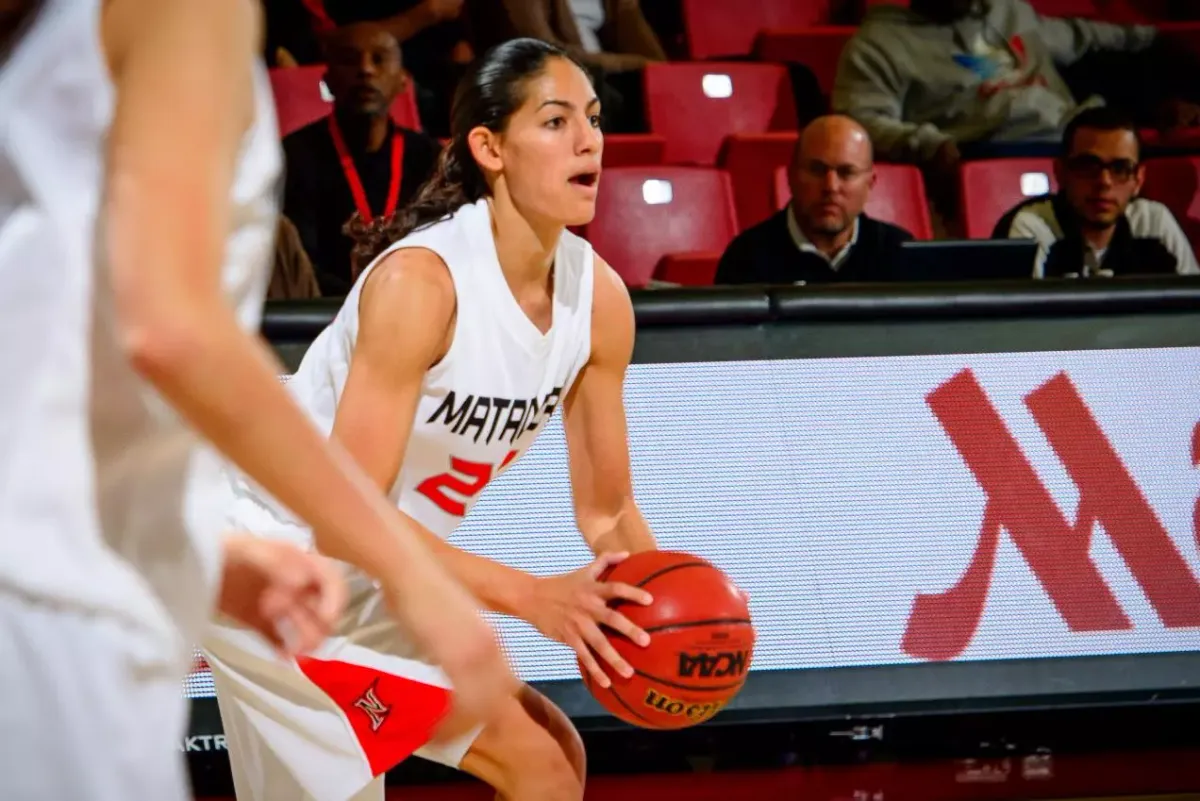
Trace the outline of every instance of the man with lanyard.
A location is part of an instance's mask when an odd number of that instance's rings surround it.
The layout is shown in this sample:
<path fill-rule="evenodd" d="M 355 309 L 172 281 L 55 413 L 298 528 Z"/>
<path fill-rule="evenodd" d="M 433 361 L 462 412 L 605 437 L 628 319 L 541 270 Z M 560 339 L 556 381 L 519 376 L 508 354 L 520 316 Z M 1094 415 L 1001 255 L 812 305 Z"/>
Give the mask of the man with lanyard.
<path fill-rule="evenodd" d="M 415 93 L 424 129 L 436 137 L 447 137 L 449 133 L 449 111 L 454 89 L 476 55 L 470 45 L 464 0 L 299 0 L 264 0 L 267 6 L 267 51 L 279 66 L 320 63 L 324 57 L 319 41 L 337 27 L 365 21 L 375 22 L 394 36 L 403 49 L 406 68 L 415 81 Z"/>
<path fill-rule="evenodd" d="M 370 23 L 358 23 L 331 31 L 326 37 L 327 71 L 324 81 L 334 97 L 334 113 L 287 136 L 283 142 L 287 165 L 283 213 L 297 226 L 304 247 L 314 264 L 322 296 L 345 296 L 354 280 L 350 257 L 353 240 L 342 231 L 356 213 L 364 223 L 389 215 L 409 201 L 434 168 L 440 148 L 437 141 L 421 133 L 394 125 L 389 108 L 407 83 L 396 39 L 383 28 Z"/>

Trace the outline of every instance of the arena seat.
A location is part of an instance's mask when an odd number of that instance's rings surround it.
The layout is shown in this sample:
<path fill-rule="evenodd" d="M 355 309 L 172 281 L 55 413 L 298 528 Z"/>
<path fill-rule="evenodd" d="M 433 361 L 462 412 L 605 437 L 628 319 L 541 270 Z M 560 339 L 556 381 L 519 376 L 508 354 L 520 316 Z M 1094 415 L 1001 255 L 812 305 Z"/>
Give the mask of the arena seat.
<path fill-rule="evenodd" d="M 664 282 L 686 286 L 713 286 L 716 274 L 723 251 L 695 251 L 697 252 L 673 253 L 663 256 L 654 273 L 654 279 Z"/>
<path fill-rule="evenodd" d="M 667 255 L 689 256 L 670 268 L 673 279 L 681 283 L 710 283 L 716 267 L 715 260 L 737 233 L 736 216 L 728 174 L 714 168 L 678 166 L 612 168 L 604 172 L 594 220 L 581 231 L 600 256 L 610 263 L 629 287 L 644 287 L 654 278 L 662 278 L 656 272 Z M 707 281 L 694 277 L 697 271 L 708 271 Z"/>
<path fill-rule="evenodd" d="M 708 62 L 704 63 L 660 63 L 648 65 L 644 71 L 647 116 L 650 131 L 666 138 L 665 161 L 670 164 L 693 164 L 709 166 L 716 163 L 722 143 L 727 135 L 798 129 L 795 103 L 787 70 L 781 65 L 749 63 Z"/>
<path fill-rule="evenodd" d="M 964 233 L 967 238 L 990 238 L 995 225 L 1005 213 L 1026 198 L 1057 191 L 1057 183 L 1053 173 L 1053 158 L 1014 158 L 1010 159 L 985 159 L 963 162 L 959 175 L 960 210 L 964 225 Z"/>
<path fill-rule="evenodd" d="M 665 137 L 653 134 L 605 134 L 604 139 L 603 164 L 604 168 L 631 166 L 645 166 L 662 164 L 664 159 L 665 145 Z"/>
<path fill-rule="evenodd" d="M 1171 156 L 1146 160 L 1146 179 L 1141 191 L 1141 196 L 1160 202 L 1168 207 L 1188 237 L 1195 251 L 1200 252 L 1200 156 Z"/>
<path fill-rule="evenodd" d="M 720 153 L 718 165 L 729 173 L 735 201 L 739 229 L 743 230 L 768 218 L 776 209 L 774 202 L 773 183 L 776 170 L 789 164 L 799 135 L 795 132 L 775 132 L 758 134 L 733 134 L 726 138 Z"/>
<path fill-rule="evenodd" d="M 1160 23 L 1157 26 L 1160 38 L 1174 46 L 1188 52 L 1194 56 L 1200 56 L 1200 21 L 1185 21 Z"/>
<path fill-rule="evenodd" d="M 877 180 L 863 211 L 870 217 L 906 228 L 917 240 L 932 240 L 933 230 L 923 178 L 919 168 L 909 165 L 877 163 L 875 167 Z M 781 167 L 775 172 L 774 181 L 777 209 L 782 209 L 791 199 L 787 167 Z"/>
<path fill-rule="evenodd" d="M 1030 0 L 1031 4 L 1039 14 L 1047 16 L 1067 17 L 1072 16 L 1096 19 L 1121 24 L 1132 24 L 1169 18 L 1169 0 Z M 892 4 L 908 7 L 910 0 L 865 0 L 865 6 Z"/>
<path fill-rule="evenodd" d="M 798 62 L 808 67 L 812 72 L 824 97 L 828 99 L 831 95 L 842 50 L 856 31 L 857 27 L 843 26 L 825 26 L 818 28 L 770 28 L 762 31 L 756 48 L 756 57 L 765 62 Z"/>
<path fill-rule="evenodd" d="M 749 55 L 753 53 L 760 30 L 770 28 L 804 28 L 825 23 L 830 20 L 831 0 L 709 0 L 682 0 L 681 8 L 689 58 L 695 60 Z"/>
<path fill-rule="evenodd" d="M 331 109 L 332 99 L 323 83 L 325 65 L 308 65 L 294 68 L 272 68 L 269 72 L 272 90 L 275 101 L 280 135 L 285 136 L 329 114 Z M 406 91 L 396 97 L 391 110 L 393 119 L 401 126 L 416 130 L 421 130 L 414 86 L 410 80 Z"/>

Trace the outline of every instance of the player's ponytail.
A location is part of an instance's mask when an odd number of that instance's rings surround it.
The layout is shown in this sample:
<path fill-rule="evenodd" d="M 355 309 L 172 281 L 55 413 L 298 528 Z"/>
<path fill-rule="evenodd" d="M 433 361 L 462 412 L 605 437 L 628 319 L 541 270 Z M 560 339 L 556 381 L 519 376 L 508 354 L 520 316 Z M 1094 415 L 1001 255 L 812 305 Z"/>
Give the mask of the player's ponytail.
<path fill-rule="evenodd" d="M 543 72 L 547 61 L 552 58 L 571 58 L 564 50 L 531 37 L 508 41 L 492 49 L 476 62 L 456 90 L 451 113 L 451 139 L 441 152 L 435 170 L 408 204 L 393 215 L 364 224 L 357 215 L 346 225 L 346 233 L 357 241 L 351 258 L 356 273 L 367 265 L 391 244 L 416 230 L 446 218 L 463 206 L 477 201 L 490 193 L 485 176 L 469 150 L 468 137 L 472 130 L 481 126 L 497 133 L 503 132 L 512 116 L 525 101 L 525 83 Z"/>
<path fill-rule="evenodd" d="M 393 215 L 375 218 L 369 223 L 364 223 L 357 212 L 345 226 L 345 233 L 356 241 L 350 254 L 355 276 L 393 243 L 419 228 L 445 218 L 462 206 L 476 201 L 486 194 L 487 188 L 482 174 L 468 150 L 464 158 L 460 151 L 467 149 L 465 136 L 452 139 L 441 151 L 433 172 L 408 204 Z"/>

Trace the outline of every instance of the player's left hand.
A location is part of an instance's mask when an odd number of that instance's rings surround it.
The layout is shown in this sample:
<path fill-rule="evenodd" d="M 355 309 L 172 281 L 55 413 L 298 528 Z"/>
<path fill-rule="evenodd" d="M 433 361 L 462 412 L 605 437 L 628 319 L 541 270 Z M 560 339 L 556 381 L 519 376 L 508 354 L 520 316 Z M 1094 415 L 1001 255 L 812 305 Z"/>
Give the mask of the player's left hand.
<path fill-rule="evenodd" d="M 611 680 L 599 663 L 597 656 L 626 679 L 633 675 L 633 668 L 617 652 L 601 629 L 601 625 L 619 633 L 641 646 L 649 644 L 649 635 L 619 612 L 609 606 L 610 601 L 623 600 L 645 605 L 652 603 L 652 596 L 644 590 L 625 583 L 601 581 L 600 577 L 609 567 L 626 559 L 629 553 L 604 553 L 588 566 L 570 573 L 538 579 L 530 610 L 523 617 L 546 636 L 570 646 L 576 653 L 581 663 L 601 687 L 611 687 Z"/>
<path fill-rule="evenodd" d="M 239 534 L 228 536 L 224 543 L 224 564 L 217 606 L 220 611 L 262 635 L 289 658 L 317 648 L 332 631 L 347 604 L 347 590 L 343 578 L 334 563 L 314 553 L 306 552 L 289 543 Z"/>

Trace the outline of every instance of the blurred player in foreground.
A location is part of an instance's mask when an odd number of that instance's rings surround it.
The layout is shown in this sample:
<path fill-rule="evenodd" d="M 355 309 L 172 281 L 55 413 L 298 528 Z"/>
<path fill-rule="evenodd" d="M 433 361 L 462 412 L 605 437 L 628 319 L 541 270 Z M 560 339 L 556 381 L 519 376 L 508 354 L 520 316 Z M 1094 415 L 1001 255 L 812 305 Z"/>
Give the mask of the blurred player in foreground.
<path fill-rule="evenodd" d="M 0 5 L 0 328 L 0 670 L 0 729 L 8 734 L 0 754 L 0 799 L 179 800 L 189 795 L 178 747 L 187 714 L 180 681 L 214 606 L 272 640 L 287 656 L 313 648 L 333 625 L 345 601 L 342 580 L 331 564 L 290 546 L 229 534 L 219 503 L 220 452 L 313 526 L 322 553 L 372 571 L 390 608 L 457 679 L 461 706 L 486 719 L 516 686 L 470 596 L 439 568 L 413 530 L 356 466 L 310 424 L 276 379 L 278 367 L 255 336 L 275 226 L 281 160 L 268 80 L 258 60 L 260 19 L 253 0 L 4 0 Z"/>

